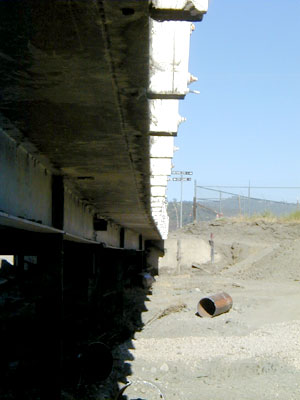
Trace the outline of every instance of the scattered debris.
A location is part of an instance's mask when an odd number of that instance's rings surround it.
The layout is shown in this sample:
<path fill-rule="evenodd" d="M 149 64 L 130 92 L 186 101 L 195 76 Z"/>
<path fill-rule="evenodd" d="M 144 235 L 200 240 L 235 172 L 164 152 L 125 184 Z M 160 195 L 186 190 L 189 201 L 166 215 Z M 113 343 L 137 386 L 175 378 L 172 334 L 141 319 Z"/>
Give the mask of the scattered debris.
<path fill-rule="evenodd" d="M 161 365 L 160 370 L 160 371 L 164 372 L 168 372 L 169 371 L 169 367 L 167 363 L 165 363 Z"/>
<path fill-rule="evenodd" d="M 232 287 L 243 288 L 245 287 L 237 283 L 232 283 Z"/>
<path fill-rule="evenodd" d="M 194 268 L 202 271 L 206 273 L 210 274 L 211 272 L 207 270 L 200 265 L 193 263 L 192 266 L 192 268 Z"/>
<path fill-rule="evenodd" d="M 145 289 L 149 289 L 155 281 L 155 279 L 151 274 L 147 272 L 143 272 L 142 274 L 141 272 L 142 280 L 142 285 Z"/>
<path fill-rule="evenodd" d="M 115 398 L 115 400 L 121 400 L 123 396 L 122 395 L 126 389 L 128 387 L 133 384 L 131 383 L 133 382 L 128 382 L 119 392 Z"/>
<path fill-rule="evenodd" d="M 119 392 L 115 399 L 116 400 L 121 400 L 122 396 L 126 389 L 130 387 L 131 386 L 134 388 L 135 394 L 137 397 L 140 391 L 144 396 L 148 391 L 152 391 L 152 396 L 155 392 L 155 397 L 157 395 L 159 399 L 165 400 L 165 397 L 162 392 L 160 388 L 155 384 L 149 381 L 145 380 L 136 380 L 132 381 L 129 381 Z"/>
<path fill-rule="evenodd" d="M 185 303 L 181 303 L 176 305 L 170 306 L 162 311 L 153 316 L 150 320 L 145 323 L 145 327 L 146 325 L 150 325 L 153 322 L 158 319 L 160 319 L 170 314 L 180 312 L 188 307 L 187 306 Z"/>

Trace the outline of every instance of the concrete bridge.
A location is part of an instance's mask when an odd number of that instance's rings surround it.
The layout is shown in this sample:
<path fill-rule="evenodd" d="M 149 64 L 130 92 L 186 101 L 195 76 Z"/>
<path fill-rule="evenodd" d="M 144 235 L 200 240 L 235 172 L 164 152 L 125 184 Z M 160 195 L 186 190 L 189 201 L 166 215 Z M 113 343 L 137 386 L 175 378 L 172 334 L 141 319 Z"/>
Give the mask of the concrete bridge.
<path fill-rule="evenodd" d="M 76 325 L 86 319 L 91 298 L 101 299 L 91 303 L 98 304 L 105 294 L 108 307 L 113 306 L 121 297 L 123 272 L 134 265 L 136 274 L 149 269 L 156 273 L 158 257 L 163 255 L 163 242 L 168 232 L 168 219 L 166 211 L 166 197 L 167 177 L 171 174 L 174 140 L 180 123 L 185 120 L 178 113 L 179 102 L 189 92 L 188 85 L 196 79 L 188 71 L 190 36 L 194 28 L 193 21 L 200 21 L 207 10 L 208 0 L 119 0 L 97 0 L 27 1 L 7 0 L 0 3 L 0 213 L 0 254 L 15 255 L 14 276 L 22 290 L 31 270 L 30 285 L 34 304 L 40 304 L 34 318 L 40 328 L 34 345 L 23 344 L 36 352 L 41 372 L 41 398 L 55 400 L 61 397 L 61 378 L 62 348 L 67 330 L 62 315 L 70 314 L 70 329 L 76 329 L 74 344 L 88 340 L 88 331 Z M 12 359 L 8 348 L 3 368 L 6 374 Z M 1 290 L 7 291 L 8 279 L 4 278 Z M 101 291 L 97 282 L 103 282 Z"/>

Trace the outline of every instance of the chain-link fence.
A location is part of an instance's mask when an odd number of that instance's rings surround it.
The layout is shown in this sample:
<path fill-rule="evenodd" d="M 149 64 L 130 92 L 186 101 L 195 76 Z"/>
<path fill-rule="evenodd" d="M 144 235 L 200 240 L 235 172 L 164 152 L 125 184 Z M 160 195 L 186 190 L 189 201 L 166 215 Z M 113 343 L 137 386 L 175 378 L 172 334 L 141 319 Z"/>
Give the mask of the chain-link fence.
<path fill-rule="evenodd" d="M 242 189 L 240 194 L 218 188 L 199 186 L 195 186 L 195 196 L 197 208 L 196 216 L 198 220 L 209 219 L 222 216 L 228 217 L 242 215 L 249 216 L 267 214 L 271 214 L 278 216 L 287 215 L 295 211 L 299 208 L 299 203 L 297 200 L 294 202 L 281 201 L 264 198 L 254 195 L 262 188 L 244 188 L 245 195 L 242 193 Z M 286 188 L 286 190 L 291 190 L 293 189 Z"/>
<path fill-rule="evenodd" d="M 222 217 L 251 216 L 258 215 L 273 216 L 286 216 L 298 210 L 300 211 L 299 201 L 297 201 L 296 193 L 300 193 L 300 188 L 282 188 L 281 194 L 289 198 L 294 198 L 295 202 L 289 201 L 279 201 L 262 197 L 262 188 L 246 187 L 239 189 L 240 193 L 235 193 L 220 187 L 195 186 L 195 194 L 194 201 L 183 201 L 181 207 L 181 202 L 174 199 L 168 202 L 169 228 L 172 232 L 180 227 L 181 211 L 182 215 L 183 226 L 194 221 L 207 221 L 216 219 Z M 275 195 L 273 190 L 272 195 Z"/>

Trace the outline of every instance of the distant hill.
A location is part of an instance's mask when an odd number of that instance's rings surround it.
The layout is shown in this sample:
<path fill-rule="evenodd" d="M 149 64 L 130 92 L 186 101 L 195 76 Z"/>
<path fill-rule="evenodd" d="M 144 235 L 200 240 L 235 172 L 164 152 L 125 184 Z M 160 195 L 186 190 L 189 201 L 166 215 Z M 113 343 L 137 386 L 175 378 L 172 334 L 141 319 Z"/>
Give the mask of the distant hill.
<path fill-rule="evenodd" d="M 295 204 L 265 200 L 260 200 L 252 199 L 248 202 L 248 198 L 238 198 L 236 196 L 221 200 L 221 211 L 220 208 L 220 203 L 217 201 L 207 201 L 198 203 L 197 210 L 197 221 L 207 221 L 215 219 L 218 213 L 225 217 L 229 217 L 241 215 L 248 215 L 261 214 L 269 212 L 277 216 L 288 214 L 297 210 L 297 205 Z M 170 221 L 169 224 L 169 230 L 173 231 L 180 227 L 180 202 L 175 200 L 168 202 L 168 213 Z M 193 202 L 189 201 L 183 201 L 183 225 L 193 222 Z"/>

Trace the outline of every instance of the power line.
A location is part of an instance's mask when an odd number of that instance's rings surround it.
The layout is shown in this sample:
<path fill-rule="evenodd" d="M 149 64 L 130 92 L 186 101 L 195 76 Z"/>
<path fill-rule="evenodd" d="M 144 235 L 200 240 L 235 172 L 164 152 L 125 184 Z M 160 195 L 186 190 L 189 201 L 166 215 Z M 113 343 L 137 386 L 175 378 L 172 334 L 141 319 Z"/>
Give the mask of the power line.
<path fill-rule="evenodd" d="M 197 184 L 197 188 L 200 188 L 211 191 L 225 194 L 238 197 L 247 199 L 249 198 L 248 196 L 240 195 L 235 193 L 224 191 L 217 189 L 213 189 L 212 187 L 204 186 L 198 186 Z M 252 200 L 263 201 L 265 201 L 263 202 L 269 201 L 273 203 L 282 204 L 296 204 L 294 203 L 289 203 L 281 201 L 272 200 L 264 199 L 260 198 L 250 197 Z M 219 187 L 224 187 L 222 186 L 216 186 Z M 244 188 L 249 188 L 247 187 L 246 187 Z"/>
<path fill-rule="evenodd" d="M 300 187 L 292 186 L 291 187 L 287 186 L 251 186 L 251 189 L 300 189 Z M 248 186 L 226 186 L 216 185 L 214 186 L 199 186 L 197 187 L 206 188 L 220 188 L 243 189 L 247 189 L 249 188 L 249 184 Z"/>

